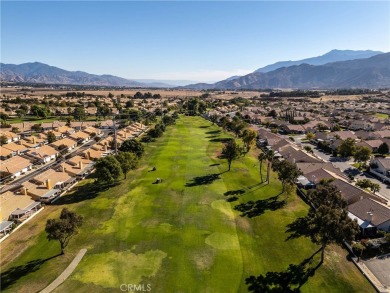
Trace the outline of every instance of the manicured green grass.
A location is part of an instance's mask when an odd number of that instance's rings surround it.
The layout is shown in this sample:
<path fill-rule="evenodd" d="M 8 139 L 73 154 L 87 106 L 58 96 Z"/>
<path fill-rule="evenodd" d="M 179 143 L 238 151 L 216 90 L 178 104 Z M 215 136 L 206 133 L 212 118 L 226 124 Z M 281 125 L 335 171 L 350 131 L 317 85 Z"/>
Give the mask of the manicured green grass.
<path fill-rule="evenodd" d="M 59 252 L 59 243 L 46 241 L 44 232 L 33 235 L 23 243 L 19 241 L 16 245 L 27 248 L 4 267 L 4 275 L 15 282 L 4 292 L 32 292 L 42 289 L 57 277 L 81 248 L 88 248 L 87 253 L 74 272 L 55 292 L 109 292 L 118 290 L 121 284 L 150 284 L 153 292 L 247 292 L 246 278 L 269 272 L 285 272 L 290 264 L 299 265 L 319 249 L 306 238 L 287 240 L 286 226 L 297 218 L 306 214 L 308 209 L 306 205 L 296 194 L 280 195 L 281 185 L 272 172 L 270 185 L 259 183 L 259 164 L 256 158 L 258 150 L 254 150 L 232 163 L 232 170 L 227 173 L 227 161 L 219 158 L 223 139 L 231 137 L 209 122 L 197 117 L 181 117 L 174 126 L 170 126 L 164 136 L 146 147 L 146 153 L 139 169 L 129 173 L 128 178 L 109 190 L 97 193 L 93 191 L 92 179 L 84 182 L 77 190 L 61 199 L 58 206 L 48 208 L 44 215 L 36 219 L 35 223 L 43 227 L 47 217 L 57 217 L 63 204 L 85 217 L 85 222 L 80 232 L 70 243 L 65 256 L 59 256 L 26 269 L 26 263 L 51 257 Z M 346 257 L 346 252 L 339 247 L 328 247 L 325 261 L 301 287 L 301 292 L 375 292 L 371 286 Z M 19 232 L 26 232 L 33 224 L 28 223 Z M 313 257 L 313 266 L 318 264 L 319 254 Z M 163 179 L 162 184 L 153 184 L 157 177 Z M 12 250 L 8 247 L 2 247 L 4 254 Z M 157 171 L 151 171 L 152 166 L 157 166 Z M 233 208 L 240 205 L 242 212 Z M 250 201 L 257 202 L 255 209 Z M 297 273 L 296 278 L 302 277 Z"/>

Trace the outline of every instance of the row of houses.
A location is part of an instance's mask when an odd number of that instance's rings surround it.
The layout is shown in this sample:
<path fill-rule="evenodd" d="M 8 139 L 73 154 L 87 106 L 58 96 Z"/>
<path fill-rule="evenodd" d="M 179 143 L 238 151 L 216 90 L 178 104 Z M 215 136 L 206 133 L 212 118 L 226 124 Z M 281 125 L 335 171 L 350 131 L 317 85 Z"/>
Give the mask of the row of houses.
<path fill-rule="evenodd" d="M 308 153 L 292 142 L 277 134 L 272 133 L 266 129 L 260 128 L 258 132 L 259 139 L 258 144 L 265 149 L 272 149 L 275 154 L 275 158 L 282 160 L 287 160 L 295 164 L 304 173 L 297 180 L 297 186 L 302 189 L 308 189 L 315 188 L 318 183 L 324 179 L 330 179 L 332 185 L 335 185 L 339 191 L 343 199 L 347 202 L 348 206 L 349 216 L 353 219 L 357 219 L 363 234 L 369 234 L 373 233 L 378 229 L 390 232 L 390 210 L 387 200 L 375 194 L 366 191 L 352 184 L 340 169 L 336 168 L 331 162 L 326 162 Z M 389 163 L 390 159 L 386 159 Z"/>
<path fill-rule="evenodd" d="M 33 178 L 22 183 L 8 184 L 4 186 L 0 191 L 0 213 L 1 217 L 0 228 L 0 234 L 5 235 L 9 233 L 15 225 L 24 221 L 39 211 L 43 204 L 49 204 L 72 187 L 76 182 L 83 179 L 93 171 L 94 165 L 96 160 L 112 153 L 111 146 L 113 138 L 108 136 L 72 157 L 49 168 L 42 168 L 41 172 Z M 33 169 L 32 159 L 31 161 L 26 154 L 22 156 L 17 155 L 9 159 L 0 162 L 0 170 L 4 173 L 17 177 Z M 135 123 L 118 131 L 118 138 L 129 138 L 139 136 L 142 132 L 146 131 L 147 127 L 140 123 Z M 69 147 L 75 147 L 73 138 L 66 137 L 61 139 L 61 144 L 65 144 Z M 54 146 L 44 145 L 33 150 L 42 154 L 47 146 L 55 150 L 57 143 Z"/>

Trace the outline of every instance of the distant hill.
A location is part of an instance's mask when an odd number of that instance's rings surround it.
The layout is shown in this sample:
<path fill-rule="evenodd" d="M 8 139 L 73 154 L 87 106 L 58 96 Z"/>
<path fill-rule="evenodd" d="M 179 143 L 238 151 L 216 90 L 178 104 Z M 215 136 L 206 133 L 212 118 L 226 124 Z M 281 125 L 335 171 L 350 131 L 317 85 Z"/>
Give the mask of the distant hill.
<path fill-rule="evenodd" d="M 380 54 L 384 53 L 380 51 L 364 50 L 333 50 L 320 56 L 308 58 L 300 60 L 292 61 L 280 61 L 275 63 L 258 69 L 253 72 L 261 72 L 265 73 L 284 67 L 288 67 L 290 66 L 303 64 L 305 63 L 311 65 L 321 65 L 332 62 L 368 58 Z M 222 81 L 229 81 L 240 78 L 242 76 L 232 76 Z"/>
<path fill-rule="evenodd" d="M 390 87 L 390 53 L 384 53 L 369 58 L 335 62 L 329 63 L 322 65 L 315 65 L 303 64 L 280 68 L 266 73 L 260 72 L 256 72 L 231 80 L 226 80 L 211 84 L 195 84 L 186 86 L 186 88 L 197 89 L 242 89 L 287 88 L 310 89 L 320 88 L 322 89 L 331 88 L 375 88 Z"/>
<path fill-rule="evenodd" d="M 174 87 L 171 85 L 158 82 L 144 83 L 126 79 L 111 75 L 97 75 L 79 71 L 69 71 L 45 64 L 37 62 L 32 63 L 26 63 L 18 65 L 0 63 L 0 80 L 4 81 L 13 82 L 39 83 L 46 84 L 58 84 L 81 85 L 106 86 L 144 87 Z"/>
<path fill-rule="evenodd" d="M 314 65 L 322 65 L 328 63 L 340 61 L 344 61 L 351 60 L 368 58 L 380 54 L 385 53 L 380 51 L 362 50 L 333 50 L 320 56 L 294 61 L 281 61 L 258 69 L 254 72 L 261 72 L 266 73 L 283 67 L 287 67 L 295 65 L 305 64 Z"/>

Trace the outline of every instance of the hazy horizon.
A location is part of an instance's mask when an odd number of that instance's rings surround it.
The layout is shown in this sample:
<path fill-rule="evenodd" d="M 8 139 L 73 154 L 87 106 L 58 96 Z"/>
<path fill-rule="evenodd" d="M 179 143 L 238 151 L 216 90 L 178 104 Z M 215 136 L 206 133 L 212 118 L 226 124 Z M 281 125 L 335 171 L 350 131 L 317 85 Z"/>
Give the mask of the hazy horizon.
<path fill-rule="evenodd" d="M 162 2 L 21 2 L 2 1 L 1 18 L 1 62 L 16 64 L 37 61 L 71 71 L 83 71 L 94 74 L 110 74 L 134 80 L 181 80 L 203 82 L 213 82 L 235 75 L 243 75 L 278 61 L 295 60 L 322 55 L 334 49 L 390 51 L 390 2 Z"/>

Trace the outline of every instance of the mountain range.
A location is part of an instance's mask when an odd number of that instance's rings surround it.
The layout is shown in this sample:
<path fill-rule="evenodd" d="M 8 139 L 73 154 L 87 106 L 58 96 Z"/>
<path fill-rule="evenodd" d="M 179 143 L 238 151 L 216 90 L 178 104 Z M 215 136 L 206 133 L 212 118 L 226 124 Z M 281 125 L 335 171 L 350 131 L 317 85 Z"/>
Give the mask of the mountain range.
<path fill-rule="evenodd" d="M 168 84 L 155 80 L 148 82 L 142 82 L 123 78 L 111 75 L 97 75 L 79 71 L 69 71 L 45 64 L 37 62 L 27 63 L 17 65 L 0 63 L 0 80 L 10 82 L 30 83 L 53 84 L 76 85 L 105 86 L 132 87 L 160 87 L 158 88 L 172 87 L 177 86 Z"/>
<path fill-rule="evenodd" d="M 390 53 L 374 51 L 333 50 L 323 55 L 295 61 L 282 61 L 260 68 L 245 76 L 233 76 L 227 79 L 214 83 L 198 83 L 186 85 L 191 81 L 179 80 L 157 80 L 135 79 L 131 80 L 111 75 L 97 75 L 79 71 L 69 71 L 38 62 L 28 63 L 17 65 L 0 63 L 0 81 L 26 83 L 102 86 L 170 88 L 174 87 L 199 90 L 208 89 L 230 89 L 234 90 L 245 89 L 286 88 L 313 89 L 318 88 L 324 89 L 329 88 L 375 88 L 390 87 Z"/>
<path fill-rule="evenodd" d="M 230 89 L 234 90 L 241 89 L 289 88 L 309 89 L 322 88 L 320 89 L 333 88 L 373 88 L 390 87 L 390 53 L 386 53 L 371 51 L 354 51 L 348 50 L 344 51 L 334 50 L 322 56 L 295 61 L 289 61 L 279 62 L 259 69 L 247 75 L 234 78 L 232 77 L 212 84 L 202 83 L 194 84 L 185 86 L 185 88 L 201 90 L 206 89 Z M 330 62 L 326 61 L 344 59 L 344 61 Z M 295 64 L 290 67 L 289 64 Z"/>

